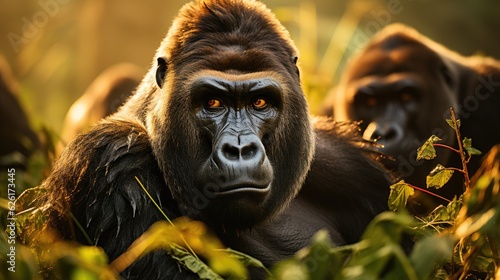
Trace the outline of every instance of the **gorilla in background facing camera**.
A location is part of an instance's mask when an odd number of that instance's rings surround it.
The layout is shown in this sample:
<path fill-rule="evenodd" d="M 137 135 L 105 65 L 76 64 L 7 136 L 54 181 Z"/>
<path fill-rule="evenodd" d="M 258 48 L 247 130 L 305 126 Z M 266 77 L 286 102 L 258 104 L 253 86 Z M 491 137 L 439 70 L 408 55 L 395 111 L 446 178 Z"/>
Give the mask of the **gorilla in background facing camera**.
<path fill-rule="evenodd" d="M 443 143 L 457 147 L 455 133 L 446 123 L 444 119 L 450 117 L 449 107 L 453 107 L 457 115 L 461 120 L 461 136 L 473 139 L 472 145 L 485 153 L 500 141 L 500 63 L 490 58 L 476 56 L 464 57 L 447 49 L 410 28 L 400 24 L 393 24 L 385 28 L 378 34 L 350 61 L 337 89 L 328 99 L 324 111 L 334 115 L 335 120 L 342 121 L 349 120 L 362 121 L 361 127 L 366 139 L 375 139 L 384 146 L 381 151 L 395 158 L 395 161 L 387 162 L 387 166 L 399 172 L 406 181 L 424 188 L 426 177 L 438 162 L 445 166 L 461 167 L 460 157 L 446 149 L 437 149 L 439 157 L 430 161 L 416 161 L 416 149 L 433 134 L 443 139 Z M 437 192 L 451 199 L 455 195 L 460 195 L 463 191 L 463 176 L 456 171 L 450 183 Z M 435 202 L 422 198 L 419 212 L 434 209 Z M 472 176 L 480 164 L 480 157 L 473 156 L 468 166 Z"/>

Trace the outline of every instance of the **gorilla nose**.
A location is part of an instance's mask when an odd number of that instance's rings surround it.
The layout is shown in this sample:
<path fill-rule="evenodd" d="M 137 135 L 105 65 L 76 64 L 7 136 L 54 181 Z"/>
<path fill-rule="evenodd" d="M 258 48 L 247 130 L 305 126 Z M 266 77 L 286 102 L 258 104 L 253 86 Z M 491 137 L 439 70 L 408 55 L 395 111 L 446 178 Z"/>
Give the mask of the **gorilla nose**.
<path fill-rule="evenodd" d="M 263 148 L 260 144 L 260 140 L 254 135 L 242 135 L 238 136 L 227 136 L 222 139 L 221 147 L 220 151 L 221 155 L 221 159 L 225 160 L 234 161 L 257 161 L 254 163 L 259 163 L 264 157 L 264 153 Z"/>
<path fill-rule="evenodd" d="M 377 140 L 377 142 L 384 145 L 384 148 L 391 148 L 391 146 L 396 145 L 403 139 L 403 131 L 401 127 L 394 123 L 380 124 L 373 122 L 368 125 L 363 134 L 363 138 L 370 140 Z"/>
<path fill-rule="evenodd" d="M 215 169 L 211 169 L 209 174 L 204 174 L 214 179 L 220 194 L 225 194 L 238 192 L 242 191 L 246 192 L 267 193 L 273 177 L 272 167 L 266 155 L 265 149 L 259 137 L 254 134 L 243 135 L 225 134 L 220 138 L 213 155 L 213 160 Z"/>

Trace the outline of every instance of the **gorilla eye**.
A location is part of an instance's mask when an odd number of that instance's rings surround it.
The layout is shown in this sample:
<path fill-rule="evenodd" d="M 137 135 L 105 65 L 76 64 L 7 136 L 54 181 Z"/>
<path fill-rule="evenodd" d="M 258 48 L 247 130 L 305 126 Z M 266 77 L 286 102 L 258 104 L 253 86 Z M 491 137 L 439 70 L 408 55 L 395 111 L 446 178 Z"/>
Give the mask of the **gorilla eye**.
<path fill-rule="evenodd" d="M 261 98 L 259 98 L 255 100 L 252 103 L 252 107 L 256 109 L 264 109 L 267 105 L 267 101 Z"/>
<path fill-rule="evenodd" d="M 212 109 L 220 108 L 222 105 L 222 104 L 219 100 L 215 99 L 209 99 L 206 103 L 207 108 Z"/>
<path fill-rule="evenodd" d="M 376 98 L 372 97 L 368 98 L 366 101 L 366 105 L 370 107 L 374 107 L 377 106 L 378 102 Z"/>
<path fill-rule="evenodd" d="M 413 97 L 412 94 L 406 92 L 402 94 L 400 98 L 403 103 L 406 103 L 412 101 Z"/>

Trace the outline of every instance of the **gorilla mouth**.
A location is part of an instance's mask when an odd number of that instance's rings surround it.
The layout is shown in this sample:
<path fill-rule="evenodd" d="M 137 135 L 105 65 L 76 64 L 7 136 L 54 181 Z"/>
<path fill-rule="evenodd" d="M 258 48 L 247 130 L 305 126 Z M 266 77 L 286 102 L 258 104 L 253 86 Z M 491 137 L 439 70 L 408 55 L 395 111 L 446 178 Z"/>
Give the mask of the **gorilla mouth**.
<path fill-rule="evenodd" d="M 216 193 L 214 194 L 219 195 L 228 195 L 235 194 L 250 193 L 266 195 L 269 192 L 271 188 L 271 184 L 264 185 L 260 184 L 250 183 L 239 183 L 237 184 L 228 185 L 224 186 L 220 186 Z"/>

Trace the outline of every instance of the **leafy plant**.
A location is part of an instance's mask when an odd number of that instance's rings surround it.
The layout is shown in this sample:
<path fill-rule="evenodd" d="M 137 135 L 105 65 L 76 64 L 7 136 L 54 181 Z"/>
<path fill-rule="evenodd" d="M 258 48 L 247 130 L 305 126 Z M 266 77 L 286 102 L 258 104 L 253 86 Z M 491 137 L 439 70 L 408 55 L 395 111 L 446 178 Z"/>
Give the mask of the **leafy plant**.
<path fill-rule="evenodd" d="M 261 262 L 245 254 L 224 247 L 220 241 L 208 229 L 202 222 L 190 220 L 188 217 L 180 217 L 173 222 L 165 214 L 144 187 L 140 181 L 136 176 L 136 179 L 143 189 L 159 210 L 164 216 L 166 220 L 157 222 L 137 239 L 133 243 L 128 250 L 112 262 L 110 265 L 115 271 L 121 272 L 139 258 L 155 250 L 162 249 L 167 251 L 169 255 L 181 265 L 196 274 L 202 279 L 224 279 L 220 275 L 226 276 L 230 279 L 245 279 L 248 277 L 245 265 L 259 267 L 267 271 Z M 208 265 L 198 257 L 198 253 L 207 260 Z"/>
<path fill-rule="evenodd" d="M 459 154 L 462 161 L 462 168 L 451 168 L 439 165 L 427 177 L 427 188 L 439 188 L 444 186 L 453 172 L 463 173 L 466 189 L 464 196 L 450 200 L 443 198 L 447 203 L 436 208 L 426 217 L 416 218 L 405 211 L 407 201 L 414 193 L 415 188 L 435 196 L 428 190 L 400 181 L 392 185 L 388 205 L 393 212 L 384 212 L 379 215 L 369 224 L 360 242 L 347 246 L 333 247 L 326 232 L 318 233 L 310 246 L 299 251 L 294 257 L 279 264 L 273 270 L 273 278 L 278 279 L 321 279 L 413 279 L 417 280 L 432 279 L 500 279 L 500 146 L 493 148 L 482 167 L 471 180 L 468 175 L 467 164 L 472 156 L 481 153 L 472 146 L 472 139 L 466 138 L 462 139 L 459 132 L 460 122 L 456 118 L 452 108 L 452 119 L 446 121 L 454 130 L 459 143 L 458 149 L 438 143 L 442 140 L 433 135 L 418 149 L 418 158 L 428 160 L 436 157 L 436 147 L 449 149 Z M 409 246 L 406 237 L 410 235 L 413 239 L 413 246 Z"/>
<path fill-rule="evenodd" d="M 472 146 L 472 139 L 466 137 L 462 138 L 460 134 L 460 120 L 456 119 L 455 111 L 450 107 L 451 118 L 445 121 L 454 129 L 458 145 L 457 149 L 450 146 L 438 143 L 441 139 L 433 134 L 417 151 L 417 160 L 429 160 L 436 157 L 436 147 L 448 149 L 459 155 L 462 163 L 462 168 L 446 167 L 439 164 L 433 169 L 426 179 L 427 188 L 441 188 L 448 182 L 454 172 L 460 172 L 464 178 L 464 195 L 451 201 L 426 190 L 401 181 L 391 186 L 391 193 L 388 204 L 391 210 L 396 211 L 404 209 L 407 200 L 413 194 L 412 189 L 416 189 L 438 197 L 448 202 L 448 206 L 439 206 L 426 217 L 419 218 L 420 224 L 417 228 L 422 232 L 426 231 L 435 232 L 432 236 L 417 241 L 414 250 L 420 249 L 428 238 L 438 238 L 451 240 L 453 245 L 453 255 L 447 262 L 451 279 L 465 279 L 469 273 L 481 273 L 485 275 L 493 275 L 500 267 L 499 251 L 500 229 L 498 217 L 500 209 L 498 205 L 500 204 L 499 189 L 494 187 L 500 183 L 500 179 L 498 175 L 500 162 L 498 148 L 491 149 L 490 156 L 471 182 L 468 171 L 467 165 L 473 155 L 478 155 L 482 153 Z M 470 211 L 473 207 L 476 211 Z"/>
<path fill-rule="evenodd" d="M 246 266 L 253 266 L 265 270 L 271 279 L 413 279 L 417 280 L 432 279 L 500 279 L 500 145 L 491 150 L 480 169 L 470 180 L 468 176 L 467 164 L 471 156 L 479 153 L 472 145 L 472 140 L 468 138 L 461 139 L 458 131 L 460 124 L 452 110 L 452 119 L 446 122 L 452 124 L 460 143 L 457 149 L 439 143 L 439 139 L 432 135 L 418 151 L 419 158 L 428 159 L 436 157 L 435 148 L 446 148 L 460 154 L 463 165 L 461 169 L 439 166 L 428 176 L 427 187 L 438 188 L 446 184 L 451 172 L 459 172 L 464 175 L 466 190 L 464 195 L 436 208 L 428 216 L 416 218 L 404 210 L 406 203 L 416 189 L 431 192 L 401 181 L 391 186 L 391 193 L 388 201 L 389 207 L 395 211 L 381 213 L 370 223 L 360 241 L 354 244 L 343 246 L 332 244 L 327 231 L 320 231 L 314 236 L 311 245 L 297 252 L 293 257 L 279 263 L 269 272 L 260 261 L 239 252 L 223 247 L 219 240 L 200 222 L 182 218 L 171 221 L 167 217 L 153 226 L 135 241 L 125 253 L 110 263 L 102 249 L 91 246 L 83 246 L 67 241 L 61 241 L 50 230 L 40 232 L 27 243 L 31 246 L 18 245 L 17 265 L 26 273 L 2 275 L 8 279 L 36 279 L 60 277 L 67 279 L 118 279 L 119 273 L 135 261 L 153 250 L 162 249 L 167 251 L 179 264 L 195 273 L 202 279 L 243 279 L 247 277 Z M 46 223 L 40 209 L 32 209 L 18 215 L 18 233 L 22 235 L 22 224 L 27 219 L 41 228 Z M 30 203 L 42 190 L 33 187 L 18 203 L 29 207 Z M 3 232 L 0 236 L 0 249 L 2 257 L 7 255 L 6 236 Z M 409 237 L 413 237 L 413 246 L 408 246 Z M 48 266 L 51 270 L 42 270 Z"/>

